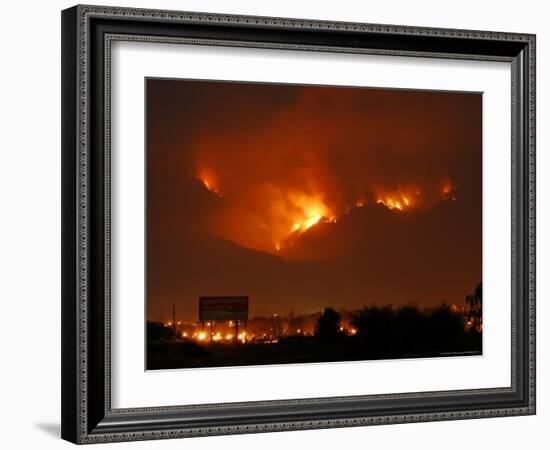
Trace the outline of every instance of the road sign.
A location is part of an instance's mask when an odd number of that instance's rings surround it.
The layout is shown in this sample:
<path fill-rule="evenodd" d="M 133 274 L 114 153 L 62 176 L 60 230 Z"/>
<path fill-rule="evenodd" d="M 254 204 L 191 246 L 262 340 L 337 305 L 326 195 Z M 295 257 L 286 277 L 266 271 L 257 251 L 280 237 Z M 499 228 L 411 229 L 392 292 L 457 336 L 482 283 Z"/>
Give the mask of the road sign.
<path fill-rule="evenodd" d="M 212 320 L 248 320 L 248 296 L 227 296 L 225 297 L 199 297 L 199 321 Z"/>

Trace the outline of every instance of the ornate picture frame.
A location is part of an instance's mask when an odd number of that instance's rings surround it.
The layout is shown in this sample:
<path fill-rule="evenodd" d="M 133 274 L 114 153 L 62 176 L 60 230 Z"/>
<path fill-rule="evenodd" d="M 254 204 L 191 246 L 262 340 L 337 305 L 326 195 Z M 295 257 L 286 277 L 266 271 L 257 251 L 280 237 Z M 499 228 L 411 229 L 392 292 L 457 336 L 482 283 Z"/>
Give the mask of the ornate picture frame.
<path fill-rule="evenodd" d="M 62 12 L 62 438 L 77 444 L 339 427 L 535 414 L 535 35 L 524 34 L 244 16 L 79 5 Z M 508 62 L 511 66 L 512 241 L 511 386 L 459 390 L 310 398 L 127 408 L 112 408 L 111 308 L 110 157 L 111 44 L 116 41 L 130 41 L 269 49 Z"/>

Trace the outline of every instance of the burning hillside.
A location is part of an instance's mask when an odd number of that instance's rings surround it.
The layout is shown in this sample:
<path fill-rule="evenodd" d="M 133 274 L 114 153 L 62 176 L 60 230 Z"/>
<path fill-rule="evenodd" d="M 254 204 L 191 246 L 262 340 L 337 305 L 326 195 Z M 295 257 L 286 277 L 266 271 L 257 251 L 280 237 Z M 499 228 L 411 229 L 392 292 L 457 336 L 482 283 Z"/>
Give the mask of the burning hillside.
<path fill-rule="evenodd" d="M 204 170 L 197 178 L 201 181 L 206 189 L 221 198 L 226 198 L 228 204 L 218 212 L 212 213 L 210 226 L 213 233 L 223 238 L 231 240 L 244 246 L 277 254 L 297 240 L 299 236 L 318 225 L 336 224 L 342 217 L 370 204 L 377 204 L 395 212 L 404 214 L 422 210 L 426 203 L 430 206 L 446 200 L 456 200 L 457 188 L 449 181 L 444 181 L 438 190 L 423 195 L 429 199 L 425 202 L 421 190 L 415 186 L 404 189 L 399 189 L 393 192 L 378 188 L 341 207 L 336 203 L 329 203 L 330 195 L 326 193 L 309 194 L 297 188 L 287 190 L 274 185 L 265 191 L 271 193 L 272 197 L 265 195 L 265 202 L 256 204 L 253 211 L 246 211 L 247 203 L 241 204 L 238 198 L 225 197 L 215 182 L 217 178 L 212 170 Z M 230 217 L 231 213 L 237 216 L 242 213 L 250 222 L 242 224 L 242 227 L 226 226 L 224 222 L 236 222 Z M 251 245 L 251 234 L 260 238 Z"/>

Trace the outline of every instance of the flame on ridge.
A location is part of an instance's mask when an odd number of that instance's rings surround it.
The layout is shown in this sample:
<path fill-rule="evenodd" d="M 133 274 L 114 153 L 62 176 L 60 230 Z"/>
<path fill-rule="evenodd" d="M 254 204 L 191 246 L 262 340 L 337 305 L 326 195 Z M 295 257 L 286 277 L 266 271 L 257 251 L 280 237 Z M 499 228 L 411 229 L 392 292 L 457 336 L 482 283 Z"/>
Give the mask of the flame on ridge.
<path fill-rule="evenodd" d="M 287 207 L 275 209 L 279 226 L 275 228 L 274 223 L 270 224 L 269 220 L 264 220 L 257 226 L 263 230 L 272 234 L 272 247 L 276 252 L 280 252 L 290 240 L 319 224 L 334 224 L 343 216 L 372 202 L 381 205 L 394 212 L 401 213 L 409 211 L 422 204 L 422 191 L 414 186 L 406 189 L 387 190 L 378 189 L 374 196 L 361 196 L 344 207 L 329 206 L 322 194 L 312 194 L 296 190 L 288 192 L 283 191 Z M 197 177 L 209 191 L 215 194 L 219 197 L 223 196 L 218 186 L 217 178 L 214 172 L 210 170 L 201 170 Z M 456 200 L 457 185 L 447 179 L 441 186 L 439 194 L 440 200 Z M 285 223 L 288 224 L 285 231 Z"/>

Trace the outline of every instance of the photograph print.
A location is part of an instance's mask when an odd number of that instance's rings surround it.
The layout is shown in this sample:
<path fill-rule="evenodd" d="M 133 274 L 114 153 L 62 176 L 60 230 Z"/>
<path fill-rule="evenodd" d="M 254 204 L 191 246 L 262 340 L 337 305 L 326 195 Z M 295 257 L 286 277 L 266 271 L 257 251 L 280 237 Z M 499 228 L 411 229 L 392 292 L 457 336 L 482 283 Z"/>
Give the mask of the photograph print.
<path fill-rule="evenodd" d="M 410 358 L 475 357 L 482 354 L 482 92 L 465 92 L 176 79 L 146 78 L 146 370 L 403 359 Z"/>

